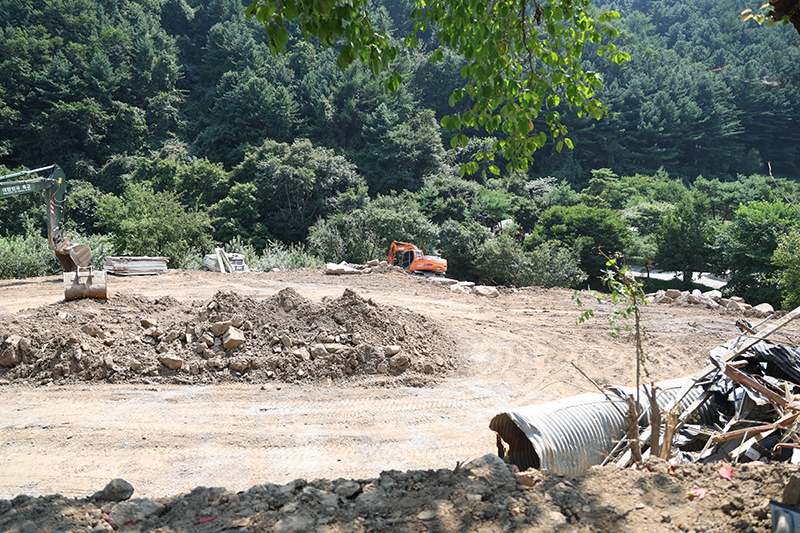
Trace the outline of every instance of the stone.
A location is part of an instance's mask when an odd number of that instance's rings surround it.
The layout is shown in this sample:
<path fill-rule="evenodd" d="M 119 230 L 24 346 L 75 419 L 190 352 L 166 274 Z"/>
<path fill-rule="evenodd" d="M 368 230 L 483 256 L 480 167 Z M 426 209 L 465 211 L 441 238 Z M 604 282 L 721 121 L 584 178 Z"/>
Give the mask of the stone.
<path fill-rule="evenodd" d="M 164 513 L 165 509 L 164 505 L 147 498 L 121 502 L 113 506 L 108 512 L 110 524 L 117 529 L 127 522 L 140 521 L 152 516 L 159 516 Z"/>
<path fill-rule="evenodd" d="M 484 483 L 495 484 L 512 483 L 516 483 L 515 475 L 510 471 L 507 464 L 495 454 L 488 454 L 464 464 L 464 468 L 470 471 L 480 480 Z"/>
<path fill-rule="evenodd" d="M 780 501 L 785 504 L 795 506 L 800 502 L 800 478 L 796 475 L 792 475 L 787 482 L 784 488 Z"/>
<path fill-rule="evenodd" d="M 694 292 L 688 296 L 687 301 L 691 304 L 699 305 L 705 303 L 703 298 L 697 290 L 696 293 Z"/>
<path fill-rule="evenodd" d="M 239 372 L 241 372 L 249 368 L 249 362 L 246 358 L 242 357 L 236 357 L 229 360 L 228 367 L 232 370 Z"/>
<path fill-rule="evenodd" d="M 210 328 L 213 334 L 218 337 L 223 335 L 228 329 L 228 328 L 232 326 L 232 321 L 220 321 L 222 322 L 217 322 L 211 325 Z"/>
<path fill-rule="evenodd" d="M 216 357 L 212 357 L 208 359 L 207 365 L 212 368 L 222 369 L 226 367 L 226 363 L 225 362 L 222 358 Z"/>
<path fill-rule="evenodd" d="M 337 353 L 343 351 L 347 348 L 347 346 L 343 344 L 333 342 L 335 343 L 325 343 L 324 346 L 327 351 L 331 353 Z"/>
<path fill-rule="evenodd" d="M 316 525 L 316 520 L 313 516 L 301 513 L 282 517 L 274 526 L 273 532 L 278 533 L 303 533 L 317 530 Z"/>
<path fill-rule="evenodd" d="M 681 295 L 681 291 L 676 289 L 669 289 L 665 291 L 665 296 L 674 300 L 680 297 Z"/>
<path fill-rule="evenodd" d="M 159 361 L 170 369 L 175 370 L 180 369 L 183 364 L 183 360 L 181 358 L 169 353 L 159 356 Z"/>
<path fill-rule="evenodd" d="M 500 293 L 495 287 L 485 286 L 475 286 L 474 289 L 474 294 L 475 294 L 489 298 L 494 298 L 499 297 Z"/>
<path fill-rule="evenodd" d="M 757 305 L 752 308 L 755 311 L 761 316 L 765 316 L 774 313 L 774 308 L 768 303 L 762 303 Z"/>
<path fill-rule="evenodd" d="M 228 331 L 224 334 L 223 341 L 223 347 L 226 349 L 230 349 L 235 348 L 245 343 L 246 339 L 243 333 L 231 325 L 227 330 Z"/>
<path fill-rule="evenodd" d="M 401 351 L 401 346 L 397 345 L 390 345 L 384 347 L 384 355 L 388 357 L 393 356 L 397 354 Z"/>
<path fill-rule="evenodd" d="M 458 284 L 458 280 L 453 279 L 444 277 L 434 276 L 426 278 L 428 282 L 436 285 L 447 286 L 452 286 Z"/>
<path fill-rule="evenodd" d="M 207 347 L 208 346 L 213 346 L 214 344 L 214 337 L 210 334 L 206 332 L 199 338 L 200 342 L 205 343 Z"/>
<path fill-rule="evenodd" d="M 733 299 L 729 299 L 727 303 L 725 304 L 725 308 L 731 311 L 744 311 L 746 308 L 743 304 Z"/>
<path fill-rule="evenodd" d="M 163 340 L 163 342 L 168 343 L 170 343 L 177 339 L 180 335 L 180 333 L 176 331 L 172 330 L 171 331 L 167 333 Z"/>
<path fill-rule="evenodd" d="M 14 366 L 18 364 L 22 361 L 22 357 L 14 347 L 8 347 L 0 353 L 0 366 Z"/>
<path fill-rule="evenodd" d="M 410 358 L 403 354 L 398 354 L 389 359 L 389 363 L 391 367 L 396 368 L 402 367 L 406 365 L 410 362 Z"/>
<path fill-rule="evenodd" d="M 236 314 L 238 315 L 234 315 L 231 319 L 231 323 L 234 327 L 239 328 L 243 325 L 245 320 L 243 316 L 244 315 Z"/>
<path fill-rule="evenodd" d="M 453 292 L 458 292 L 464 294 L 471 294 L 473 291 L 473 289 L 464 285 L 458 284 L 454 284 L 449 287 L 449 290 Z"/>
<path fill-rule="evenodd" d="M 428 521 L 432 520 L 438 516 L 438 512 L 435 510 L 426 510 L 421 512 L 417 515 L 417 519 L 421 521 Z"/>
<path fill-rule="evenodd" d="M 311 361 L 311 355 L 309 351 L 304 347 L 300 347 L 292 352 L 295 357 L 296 357 L 298 361 Z"/>
<path fill-rule="evenodd" d="M 377 365 L 377 372 L 382 373 L 384 374 L 388 372 L 388 365 L 386 362 L 382 362 Z"/>
<path fill-rule="evenodd" d="M 717 302 L 722 298 L 722 292 L 718 290 L 712 290 L 702 293 L 702 296 L 706 297 Z"/>
<path fill-rule="evenodd" d="M 349 265 L 345 261 L 339 264 L 327 263 L 324 272 L 327 275 L 344 275 L 361 274 L 370 273 L 372 269 L 358 269 L 353 267 Z"/>
<path fill-rule="evenodd" d="M 313 358 L 323 357 L 329 354 L 328 350 L 326 348 L 321 342 L 312 346 L 310 353 Z"/>
<path fill-rule="evenodd" d="M 660 294 L 662 295 L 658 295 L 653 298 L 652 302 L 658 304 L 670 304 L 674 303 L 674 299 L 669 297 L 664 294 Z"/>
<path fill-rule="evenodd" d="M 103 331 L 98 325 L 88 324 L 81 327 L 81 331 L 92 337 L 102 339 L 106 336 Z"/>
<path fill-rule="evenodd" d="M 148 328 L 154 327 L 157 326 L 157 320 L 147 317 L 141 317 L 140 319 L 140 323 L 143 327 Z"/>
<path fill-rule="evenodd" d="M 361 485 L 351 480 L 345 480 L 336 484 L 334 489 L 334 493 L 341 496 L 345 498 L 351 498 L 361 491 Z"/>
<path fill-rule="evenodd" d="M 31 344 L 29 339 L 16 335 L 9 335 L 0 348 L 0 366 L 14 366 L 20 363 L 24 354 L 31 351 Z"/>
<path fill-rule="evenodd" d="M 104 489 L 95 493 L 92 498 L 98 500 L 120 502 L 128 499 L 133 495 L 135 488 L 129 483 L 121 478 L 115 478 L 108 483 Z"/>
<path fill-rule="evenodd" d="M 365 264 L 370 267 L 376 267 L 380 265 L 380 261 L 377 259 L 372 259 Z"/>

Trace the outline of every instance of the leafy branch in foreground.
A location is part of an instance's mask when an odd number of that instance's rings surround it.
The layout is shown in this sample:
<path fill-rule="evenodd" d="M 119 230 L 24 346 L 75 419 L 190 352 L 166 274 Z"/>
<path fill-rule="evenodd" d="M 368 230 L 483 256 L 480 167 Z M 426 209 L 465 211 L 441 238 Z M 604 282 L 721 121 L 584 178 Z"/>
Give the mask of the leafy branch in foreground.
<path fill-rule="evenodd" d="M 624 326 L 625 331 L 633 330 L 636 350 L 636 372 L 637 404 L 642 370 L 649 376 L 646 363 L 653 360 L 646 355 L 642 344 L 646 339 L 646 332 L 641 320 L 641 307 L 648 303 L 642 290 L 642 284 L 637 282 L 627 266 L 619 267 L 617 263 L 618 257 L 611 257 L 600 249 L 598 251 L 606 260 L 607 268 L 604 272 L 603 279 L 609 289 L 609 293 L 614 309 L 608 318 L 612 336 L 616 338 L 623 329 L 618 320 L 634 318 L 634 327 Z M 587 309 L 576 319 L 576 323 L 582 323 L 594 316 L 594 310 Z M 583 306 L 579 291 L 575 291 L 573 298 L 579 307 Z M 590 291 L 589 295 L 597 298 L 598 303 L 602 303 L 605 295 Z"/>
<path fill-rule="evenodd" d="M 452 147 L 467 146 L 469 140 L 463 131 L 479 128 L 498 137 L 489 150 L 477 154 L 477 159 L 493 161 L 495 152 L 500 152 L 507 159 L 507 171 L 527 171 L 529 157 L 551 139 L 559 150 L 573 145 L 561 120 L 562 103 L 579 116 L 587 115 L 600 120 L 606 109 L 594 95 L 602 83 L 599 73 L 583 70 L 580 60 L 589 47 L 618 65 L 631 58 L 628 54 L 617 50 L 609 41 L 619 34 L 611 24 L 621 16 L 615 11 L 592 13 L 589 0 L 496 0 L 488 3 L 482 0 L 415 0 L 410 15 L 414 29 L 405 37 L 404 43 L 409 49 L 417 46 L 419 33 L 435 30 L 438 47 L 432 51 L 431 62 L 442 61 L 445 48 L 454 51 L 466 61 L 460 73 L 467 83 L 452 93 L 448 102 L 458 111 L 441 119 L 442 126 L 456 134 L 451 141 Z M 387 31 L 380 29 L 380 15 L 373 11 L 371 0 L 254 0 L 246 9 L 246 17 L 264 24 L 272 53 L 285 53 L 289 39 L 286 23 L 296 23 L 305 40 L 316 38 L 325 46 L 340 46 L 336 64 L 344 69 L 358 59 L 376 75 L 388 70 L 400 50 Z M 383 82 L 387 91 L 397 90 L 402 81 L 400 73 L 395 71 Z M 462 167 L 462 172 L 474 173 L 479 163 L 473 161 Z M 498 175 L 500 171 L 493 163 L 488 169 Z M 540 130 L 536 125 L 543 120 L 546 126 Z"/>

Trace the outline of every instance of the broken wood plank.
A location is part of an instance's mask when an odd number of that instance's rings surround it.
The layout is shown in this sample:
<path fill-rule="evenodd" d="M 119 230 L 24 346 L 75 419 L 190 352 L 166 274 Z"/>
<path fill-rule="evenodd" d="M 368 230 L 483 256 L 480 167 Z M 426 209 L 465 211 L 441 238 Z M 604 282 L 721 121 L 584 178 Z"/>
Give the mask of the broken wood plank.
<path fill-rule="evenodd" d="M 793 402 L 789 402 L 786 398 L 764 386 L 748 375 L 728 365 L 723 363 L 724 367 L 724 373 L 733 380 L 761 394 L 774 403 L 785 409 L 800 410 L 800 405 Z"/>
<path fill-rule="evenodd" d="M 797 418 L 800 413 L 796 412 L 785 416 L 774 423 L 750 427 L 719 434 L 711 437 L 711 440 L 716 443 L 741 438 L 747 435 L 753 435 L 767 431 L 773 430 L 779 427 L 784 427 L 792 424 Z"/>
<path fill-rule="evenodd" d="M 787 325 L 800 316 L 800 308 L 799 306 L 771 325 L 765 328 L 758 337 L 752 337 L 748 339 L 739 346 L 727 351 L 720 359 L 727 363 L 746 351 L 756 343 L 767 338 Z M 688 392 L 701 380 L 709 376 L 716 370 L 716 366 L 712 364 L 707 366 L 703 369 L 695 374 L 676 396 L 674 400 L 663 409 L 663 411 L 670 411 L 683 400 Z M 708 398 L 704 398 L 703 402 L 696 401 L 691 404 L 691 409 L 684 410 L 679 419 L 679 426 L 683 424 L 704 402 Z"/>

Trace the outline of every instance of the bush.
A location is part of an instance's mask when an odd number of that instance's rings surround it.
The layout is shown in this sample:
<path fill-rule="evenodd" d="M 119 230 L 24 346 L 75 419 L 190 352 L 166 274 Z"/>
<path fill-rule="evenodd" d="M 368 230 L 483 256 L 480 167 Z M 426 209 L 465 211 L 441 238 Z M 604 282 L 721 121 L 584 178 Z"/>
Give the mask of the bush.
<path fill-rule="evenodd" d="M 436 227 L 426 219 L 410 196 L 402 195 L 397 197 L 389 196 L 381 196 L 369 202 L 362 208 L 339 214 L 326 220 L 318 221 L 310 230 L 308 241 L 310 253 L 333 262 L 347 261 L 353 263 L 364 263 L 372 259 L 387 257 L 392 240 L 414 243 L 428 254 L 435 254 Z"/>
<path fill-rule="evenodd" d="M 323 260 L 305 251 L 301 245 L 293 245 L 287 246 L 282 243 L 274 241 L 270 241 L 260 257 L 252 264 L 248 263 L 249 267 L 262 271 L 269 271 L 273 269 L 286 270 L 301 268 L 315 268 L 324 264 Z"/>
<path fill-rule="evenodd" d="M 578 249 L 571 249 L 556 241 L 547 241 L 526 254 L 521 245 L 508 236 L 502 235 L 481 244 L 478 248 L 475 260 L 475 269 L 480 276 L 491 280 L 496 283 L 520 286 L 540 286 L 548 288 L 558 286 L 575 288 L 588 276 L 578 268 L 580 254 Z"/>
<path fill-rule="evenodd" d="M 470 222 L 466 224 L 462 224 L 453 220 L 446 220 L 439 232 L 439 245 L 442 257 L 448 260 L 448 276 L 457 279 L 476 280 L 480 277 L 475 268 L 475 260 L 478 248 L 485 242 L 492 237 L 492 234 L 476 222 Z"/>
<path fill-rule="evenodd" d="M 800 306 L 800 228 L 794 228 L 791 232 L 779 239 L 777 248 L 772 259 L 772 263 L 779 268 L 770 281 L 777 284 L 781 291 L 782 299 L 781 305 L 785 309 L 793 309 Z"/>
<path fill-rule="evenodd" d="M 122 197 L 106 195 L 98 200 L 98 218 L 104 222 L 113 234 L 115 255 L 154 256 L 167 256 L 170 260 L 170 266 L 174 268 L 182 268 L 192 262 L 189 258 L 198 253 L 197 250 L 204 250 L 211 247 L 210 230 L 210 220 L 205 212 L 190 209 L 179 202 L 174 193 L 168 192 L 154 192 L 151 185 L 147 182 L 130 184 Z"/>
<path fill-rule="evenodd" d="M 26 235 L 17 235 L 5 238 L 0 237 L 0 279 L 10 279 L 34 277 L 56 274 L 62 272 L 63 268 L 52 250 L 49 249 L 47 239 L 39 235 L 39 233 L 30 229 Z"/>

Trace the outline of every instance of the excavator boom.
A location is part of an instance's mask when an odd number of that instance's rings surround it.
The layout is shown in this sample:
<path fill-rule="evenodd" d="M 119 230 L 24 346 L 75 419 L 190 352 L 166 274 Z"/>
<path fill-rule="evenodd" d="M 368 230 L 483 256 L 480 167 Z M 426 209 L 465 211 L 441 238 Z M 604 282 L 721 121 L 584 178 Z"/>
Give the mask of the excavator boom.
<path fill-rule="evenodd" d="M 64 268 L 65 300 L 84 298 L 107 298 L 105 272 L 101 271 L 95 272 L 90 265 L 91 251 L 87 245 L 73 243 L 67 238 L 63 222 L 63 207 L 66 189 L 64 172 L 56 164 L 36 169 L 0 176 L 0 200 L 13 196 L 44 190 L 47 213 L 48 244 Z M 47 177 L 32 177 L 28 179 L 19 179 L 47 172 Z"/>

